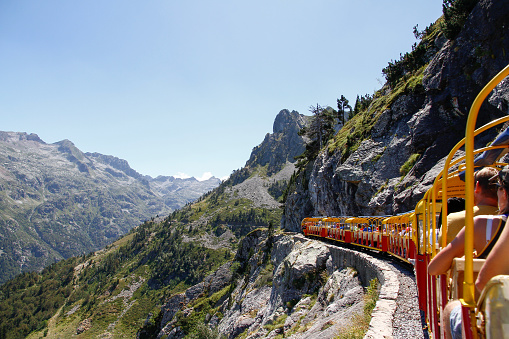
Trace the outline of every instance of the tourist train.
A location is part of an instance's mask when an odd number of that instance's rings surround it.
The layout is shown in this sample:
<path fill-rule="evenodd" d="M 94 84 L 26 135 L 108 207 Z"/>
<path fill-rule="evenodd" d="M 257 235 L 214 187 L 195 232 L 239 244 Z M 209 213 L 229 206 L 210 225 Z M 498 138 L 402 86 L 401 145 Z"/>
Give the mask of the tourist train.
<path fill-rule="evenodd" d="M 509 328 L 509 276 L 500 275 L 492 278 L 478 297 L 475 288 L 475 279 L 485 260 L 474 258 L 473 243 L 474 172 L 481 168 L 488 166 L 500 168 L 508 164 L 499 162 L 509 149 L 509 127 L 502 132 L 490 145 L 479 149 L 474 149 L 474 137 L 490 129 L 502 129 L 504 124 L 509 121 L 509 116 L 504 116 L 476 129 L 475 128 L 480 107 L 489 94 L 509 73 L 509 64 L 483 88 L 471 106 L 466 127 L 465 138 L 453 147 L 446 160 L 442 171 L 436 177 L 432 186 L 418 203 L 413 211 L 393 216 L 358 216 L 310 217 L 302 220 L 302 232 L 309 237 L 318 238 L 385 253 L 414 266 L 420 310 L 424 316 L 427 324 L 426 329 L 430 338 L 444 338 L 444 330 L 440 325 L 440 315 L 449 300 L 460 299 L 462 307 L 462 321 L 464 332 L 467 338 L 500 338 L 509 337 L 509 330 L 504 332 L 505 327 Z M 438 230 L 442 227 L 442 234 L 446 234 L 448 211 L 446 201 L 452 197 L 465 198 L 465 257 L 455 259 L 452 266 L 447 274 L 437 275 L 428 275 L 428 264 L 439 251 L 446 246 L 446 237 L 438 241 Z M 457 152 L 464 147 L 464 152 Z"/>

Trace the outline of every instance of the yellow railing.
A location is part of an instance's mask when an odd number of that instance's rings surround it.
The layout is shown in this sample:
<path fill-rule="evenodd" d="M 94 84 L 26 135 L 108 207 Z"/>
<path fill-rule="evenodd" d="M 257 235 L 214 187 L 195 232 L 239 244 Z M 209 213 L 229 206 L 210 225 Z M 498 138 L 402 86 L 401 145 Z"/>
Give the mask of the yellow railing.
<path fill-rule="evenodd" d="M 466 154 L 465 161 L 465 191 L 466 195 L 465 230 L 465 267 L 463 293 L 462 303 L 471 308 L 475 308 L 475 287 L 473 279 L 473 209 L 474 203 L 473 199 L 474 189 L 474 145 L 475 127 L 479 110 L 482 104 L 491 91 L 509 74 L 509 64 L 498 74 L 483 88 L 474 101 L 470 110 L 467 122 L 465 140 L 465 150 Z"/>

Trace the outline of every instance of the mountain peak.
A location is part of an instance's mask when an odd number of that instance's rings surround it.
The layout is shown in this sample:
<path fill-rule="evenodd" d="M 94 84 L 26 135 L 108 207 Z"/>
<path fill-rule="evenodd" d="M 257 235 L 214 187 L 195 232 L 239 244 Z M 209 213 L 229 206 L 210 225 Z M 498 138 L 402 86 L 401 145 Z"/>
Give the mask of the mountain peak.
<path fill-rule="evenodd" d="M 281 133 L 290 128 L 295 128 L 296 125 L 300 130 L 305 124 L 304 116 L 300 114 L 294 110 L 290 112 L 288 109 L 284 109 L 279 112 L 274 121 L 273 128 L 273 134 Z"/>
<path fill-rule="evenodd" d="M 0 141 L 8 142 L 27 141 L 33 141 L 45 144 L 45 143 L 42 139 L 41 140 L 37 134 L 33 133 L 28 134 L 24 132 L 10 132 L 0 131 Z"/>
<path fill-rule="evenodd" d="M 134 178 L 139 179 L 143 176 L 142 175 L 130 167 L 128 161 L 119 158 L 114 156 L 108 155 L 104 155 L 96 152 L 92 153 L 87 152 L 85 156 L 91 157 L 104 164 L 112 167 L 116 169 L 121 171 L 127 175 Z"/>
<path fill-rule="evenodd" d="M 287 162 L 294 163 L 295 157 L 301 154 L 305 149 L 305 143 L 303 137 L 298 134 L 301 129 L 306 125 L 306 120 L 305 116 L 300 114 L 296 111 L 290 111 L 287 109 L 283 109 L 278 114 L 275 119 L 273 126 L 273 134 L 267 134 L 263 142 L 254 148 L 249 159 L 246 164 L 246 167 L 254 167 L 257 165 L 264 166 L 268 163 L 268 174 L 277 173 Z"/>

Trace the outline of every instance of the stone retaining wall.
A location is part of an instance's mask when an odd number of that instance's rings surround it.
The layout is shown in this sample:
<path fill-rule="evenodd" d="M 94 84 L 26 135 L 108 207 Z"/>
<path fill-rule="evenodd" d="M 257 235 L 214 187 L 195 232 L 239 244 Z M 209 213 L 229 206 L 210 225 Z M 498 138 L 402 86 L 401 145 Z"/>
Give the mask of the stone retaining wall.
<path fill-rule="evenodd" d="M 393 319 L 396 308 L 396 299 L 398 295 L 400 284 L 396 273 L 392 271 L 390 267 L 381 260 L 375 258 L 365 253 L 359 252 L 345 248 L 338 247 L 326 244 L 331 253 L 332 265 L 336 268 L 341 268 L 352 267 L 356 269 L 363 285 L 368 286 L 372 279 L 377 278 L 381 286 L 379 298 L 373 311 L 369 328 L 364 338 L 367 339 L 386 339 L 393 338 L 392 332 L 393 326 Z"/>

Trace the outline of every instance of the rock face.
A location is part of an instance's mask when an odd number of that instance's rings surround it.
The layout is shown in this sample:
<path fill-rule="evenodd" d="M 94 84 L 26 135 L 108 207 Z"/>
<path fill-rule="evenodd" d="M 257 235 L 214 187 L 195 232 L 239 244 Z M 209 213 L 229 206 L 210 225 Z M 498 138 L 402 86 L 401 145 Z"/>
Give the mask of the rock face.
<path fill-rule="evenodd" d="M 279 112 L 275 119 L 273 126 L 273 133 L 266 135 L 264 141 L 258 146 L 254 148 L 249 159 L 246 164 L 247 167 L 254 167 L 255 165 L 268 166 L 267 173 L 269 176 L 280 171 L 287 162 L 294 163 L 295 157 L 303 153 L 305 149 L 305 143 L 303 137 L 297 134 L 306 124 L 307 118 L 295 111 L 290 112 L 289 110 L 285 109 Z"/>
<path fill-rule="evenodd" d="M 412 210 L 432 183 L 431 179 L 438 173 L 435 164 L 445 157 L 453 146 L 464 137 L 464 130 L 469 109 L 476 95 L 491 78 L 509 63 L 509 40 L 505 38 L 509 35 L 509 1 L 481 0 L 468 18 L 463 29 L 454 41 L 448 41 L 440 34 L 435 41 L 437 53 L 432 57 L 424 72 L 421 89 L 399 95 L 384 112 L 374 112 L 380 116 L 371 130 L 370 134 L 348 158 L 342 159 L 342 149 L 337 149 L 333 154 L 321 153 L 296 184 L 288 196 L 282 223 L 287 230 L 299 231 L 302 218 L 313 215 L 376 215 L 392 214 Z M 482 108 L 477 123 L 482 124 L 509 113 L 509 81 L 505 80 L 496 88 Z M 399 169 L 413 154 L 420 155 L 412 170 L 403 177 Z M 475 140 L 477 145 L 483 145 L 492 140 L 496 132 L 489 131 Z M 386 86 L 381 90 L 388 94 L 391 90 Z"/>
<path fill-rule="evenodd" d="M 281 205 L 283 193 L 295 171 L 295 156 L 301 154 L 305 147 L 305 140 L 297 134 L 306 124 L 308 119 L 296 112 L 285 109 L 279 112 L 275 119 L 272 133 L 266 135 L 262 143 L 254 148 L 248 161 L 242 169 L 234 171 L 231 176 L 209 195 L 203 199 L 209 199 L 214 202 L 212 208 L 195 220 L 189 222 L 188 229 L 196 229 L 207 230 L 206 234 L 186 237 L 186 242 L 196 241 L 202 243 L 209 248 L 216 248 L 222 244 L 227 247 L 258 227 L 267 227 L 270 223 L 277 225 L 281 217 L 282 210 Z M 211 233 L 211 227 L 216 228 Z"/>
<path fill-rule="evenodd" d="M 400 288 L 398 273 L 386 263 L 367 254 L 326 244 L 295 234 L 268 235 L 267 231 L 258 229 L 245 237 L 239 246 L 233 266 L 226 264 L 202 282 L 168 299 L 163 307 L 158 338 L 183 338 L 195 328 L 183 328 L 186 318 L 203 317 L 208 332 L 229 338 L 270 338 L 283 335 L 289 338 L 333 338 L 350 328 L 356 315 L 364 312 L 365 296 L 364 288 L 374 281 L 379 282 L 379 294 L 367 334 L 368 338 L 390 338 L 395 332 L 393 321 L 398 318 L 397 310 L 408 303 L 413 311 L 411 316 L 405 315 L 404 320 L 406 335 L 396 337 L 405 338 L 409 335 L 415 338 L 424 338 L 418 310 L 416 294 L 405 295 Z M 203 305 L 210 305 L 207 315 L 203 315 Z"/>
<path fill-rule="evenodd" d="M 300 236 L 280 235 L 269 239 L 265 231 L 257 230 L 244 237 L 235 259 L 243 264 L 235 281 L 228 280 L 228 275 L 215 273 L 205 280 L 205 284 L 215 285 L 215 289 L 204 288 L 204 284 L 200 283 L 181 294 L 171 297 L 163 308 L 162 329 L 158 337 L 183 338 L 186 333 L 176 326 L 177 320 L 176 314 L 180 310 L 183 317 L 191 315 L 195 310 L 187 306 L 205 292 L 209 296 L 220 288 L 227 286 L 233 281 L 235 287 L 230 296 L 219 300 L 217 304 L 223 317 L 219 320 L 215 314 L 207 315 L 208 326 L 229 338 L 234 338 L 243 333 L 249 338 L 268 338 L 285 333 L 294 333 L 293 338 L 331 338 L 336 336 L 340 328 L 348 325 L 348 321 L 354 314 L 362 311 L 364 303 L 364 291 L 355 269 L 347 267 L 333 267 L 331 260 L 331 254 L 328 247 L 316 241 L 311 241 Z"/>
<path fill-rule="evenodd" d="M 194 179 L 178 179 L 171 177 L 159 177 L 155 179 L 140 174 L 133 170 L 125 160 L 96 153 L 82 153 L 69 139 L 48 145 L 35 134 L 0 132 L 0 283 L 24 271 L 38 270 L 60 259 L 100 249 L 142 222 L 158 215 L 165 215 L 218 186 L 221 180 L 214 178 L 201 182 Z"/>

